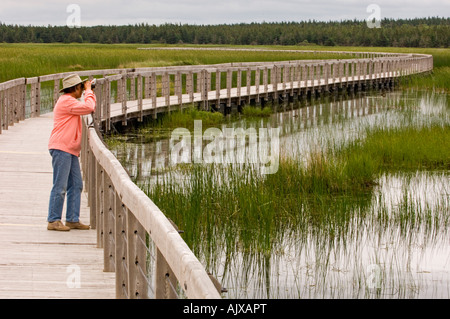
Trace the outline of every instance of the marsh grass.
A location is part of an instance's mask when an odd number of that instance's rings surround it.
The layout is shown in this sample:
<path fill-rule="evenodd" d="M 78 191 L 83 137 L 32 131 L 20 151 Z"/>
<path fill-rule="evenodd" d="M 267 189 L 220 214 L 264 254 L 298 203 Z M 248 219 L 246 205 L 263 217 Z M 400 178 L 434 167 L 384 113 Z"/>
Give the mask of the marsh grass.
<path fill-rule="evenodd" d="M 22 77 L 30 77 L 63 72 L 100 69 L 119 68 L 154 67 L 184 65 L 215 64 L 233 62 L 280 61 L 287 60 L 336 58 L 336 55 L 325 53 L 321 54 L 284 52 L 228 51 L 207 51 L 185 50 L 137 50 L 141 47 L 156 47 L 151 45 L 121 44 L 114 45 L 104 44 L 9 44 L 2 43 L 0 47 L 0 82 Z M 348 58 L 352 55 L 339 55 L 339 58 Z"/>
<path fill-rule="evenodd" d="M 224 120 L 224 116 L 221 112 L 217 112 L 203 111 L 198 109 L 193 105 L 189 107 L 182 110 L 177 110 L 168 114 L 163 115 L 160 121 L 153 122 L 149 122 L 149 127 L 154 126 L 166 128 L 171 129 L 180 128 L 178 127 L 186 128 L 192 130 L 194 127 L 194 120 L 202 120 L 202 126 L 209 127 L 221 124 Z"/>
<path fill-rule="evenodd" d="M 232 62 L 260 62 L 289 60 L 340 59 L 352 58 L 352 54 L 310 53 L 283 52 L 284 49 L 302 50 L 357 51 L 414 53 L 433 54 L 435 70 L 429 75 L 413 77 L 401 83 L 405 87 L 424 88 L 448 92 L 449 84 L 450 49 L 399 48 L 393 47 L 341 47 L 307 46 L 222 46 L 228 48 L 264 48 L 281 50 L 277 52 L 237 51 L 211 51 L 189 50 L 163 50 L 165 46 L 128 44 L 30 44 L 8 44 L 2 43 L 0 47 L 0 82 L 22 77 L 30 77 L 62 72 L 115 68 L 130 68 L 187 65 L 214 64 Z M 160 50 L 136 50 L 142 47 L 162 48 Z M 224 74 L 221 74 L 223 84 L 225 81 Z M 207 46 L 188 46 L 202 48 Z M 232 79 L 235 86 L 236 79 Z M 217 48 L 221 46 L 208 46 Z"/>
<path fill-rule="evenodd" d="M 450 66 L 440 66 L 442 67 L 437 67 L 430 73 L 411 76 L 400 79 L 400 84 L 402 87 L 422 90 L 437 91 L 435 92 L 450 93 Z"/>
<path fill-rule="evenodd" d="M 369 158 L 384 170 L 393 171 L 406 170 L 413 171 L 427 169 L 450 169 L 450 150 L 448 143 L 450 136 L 450 125 L 446 124 L 443 125 L 435 124 L 430 126 L 418 127 L 382 128 L 371 129 L 364 140 L 358 140 L 354 142 L 341 152 L 350 159 L 353 158 L 364 157 Z M 355 161 L 366 166 L 367 161 L 361 160 Z M 359 175 L 364 168 L 354 170 Z"/>
<path fill-rule="evenodd" d="M 273 112 L 272 108 L 268 106 L 263 107 L 263 108 L 251 106 L 247 105 L 248 106 L 244 106 L 242 110 L 242 114 L 243 116 L 252 117 L 269 117 Z"/>

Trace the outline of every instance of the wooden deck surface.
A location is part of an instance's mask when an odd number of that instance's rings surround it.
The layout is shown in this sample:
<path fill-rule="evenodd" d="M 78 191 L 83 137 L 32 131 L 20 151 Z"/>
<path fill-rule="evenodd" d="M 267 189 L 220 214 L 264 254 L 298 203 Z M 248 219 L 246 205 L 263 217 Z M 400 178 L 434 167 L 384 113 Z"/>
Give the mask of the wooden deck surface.
<path fill-rule="evenodd" d="M 73 230 L 66 232 L 48 231 L 46 222 L 49 196 L 52 185 L 52 173 L 51 158 L 46 148 L 52 127 L 52 113 L 36 118 L 28 119 L 4 130 L 0 136 L 0 298 L 65 298 L 69 299 L 80 298 L 115 298 L 115 274 L 103 272 L 103 250 L 96 247 L 96 230 L 87 231 Z M 89 210 L 85 193 L 82 194 L 81 222 L 89 223 Z M 65 222 L 65 208 L 62 215 Z"/>

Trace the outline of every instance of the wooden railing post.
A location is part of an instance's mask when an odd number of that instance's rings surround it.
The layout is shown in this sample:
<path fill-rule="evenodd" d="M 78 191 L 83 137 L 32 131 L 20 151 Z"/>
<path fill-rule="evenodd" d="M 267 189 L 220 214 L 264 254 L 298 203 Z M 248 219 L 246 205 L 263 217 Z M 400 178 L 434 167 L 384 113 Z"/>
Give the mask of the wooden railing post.
<path fill-rule="evenodd" d="M 143 93 L 144 95 L 143 88 L 143 78 L 141 74 L 140 73 L 137 77 L 137 92 L 138 110 L 139 114 L 138 119 L 139 123 L 143 121 Z"/>
<path fill-rule="evenodd" d="M 163 90 L 162 93 L 165 99 L 165 104 L 167 107 L 167 111 L 169 115 L 171 111 L 170 98 L 170 76 L 168 72 L 165 72 L 162 77 L 162 86 Z"/>
<path fill-rule="evenodd" d="M 108 133 L 111 129 L 111 84 L 110 80 L 106 78 L 103 87 L 104 96 L 105 110 L 105 129 Z"/>
<path fill-rule="evenodd" d="M 248 68 L 247 69 L 246 80 L 247 98 L 247 103 L 250 104 L 251 94 L 251 74 L 252 72 L 250 67 Z"/>
<path fill-rule="evenodd" d="M 150 78 L 151 96 L 153 112 L 153 118 L 156 119 L 157 117 L 157 77 L 156 73 L 152 73 Z"/>
<path fill-rule="evenodd" d="M 90 225 L 92 229 L 96 229 L 97 225 L 97 220 L 96 197 L 97 193 L 96 188 L 96 159 L 94 154 L 91 150 L 88 155 L 88 181 L 89 179 L 88 186 L 88 199 L 90 210 Z"/>
<path fill-rule="evenodd" d="M 189 97 L 189 103 L 193 103 L 194 99 L 194 75 L 192 71 L 189 71 L 187 75 L 186 76 L 186 87 L 187 93 Z"/>
<path fill-rule="evenodd" d="M 241 102 L 241 93 L 242 75 L 242 70 L 239 68 L 237 71 L 237 88 L 236 86 L 237 92 L 237 103 L 240 104 Z"/>
<path fill-rule="evenodd" d="M 219 106 L 220 104 L 220 99 L 221 81 L 221 73 L 219 69 L 217 69 L 215 75 L 215 82 L 216 100 L 216 105 Z"/>
<path fill-rule="evenodd" d="M 31 110 L 30 117 L 36 117 L 40 115 L 40 95 L 39 80 L 38 76 L 33 78 L 28 78 L 26 83 L 31 85 L 30 96 L 30 108 Z"/>
<path fill-rule="evenodd" d="M 127 209 L 121 201 L 120 194 L 116 193 L 115 200 L 115 213 L 115 263 L 116 285 L 116 299 L 127 299 L 131 296 L 128 295 L 129 289 L 129 266 L 127 248 L 127 225 L 126 227 L 127 219 Z"/>
<path fill-rule="evenodd" d="M 180 71 L 177 71 L 175 77 L 175 85 L 174 92 L 175 96 L 177 96 L 178 103 L 180 106 L 181 107 L 183 103 L 182 102 L 182 76 Z"/>
<path fill-rule="evenodd" d="M 226 86 L 227 92 L 227 107 L 231 107 L 231 93 L 232 83 L 233 71 L 230 69 L 228 69 L 227 72 Z"/>
<path fill-rule="evenodd" d="M 120 101 L 122 104 L 122 123 L 123 125 L 127 125 L 127 74 L 123 74 L 121 79 L 117 81 L 118 83 L 118 99 L 120 96 Z M 119 92 L 119 87 L 121 88 L 120 91 L 120 95 Z"/>
<path fill-rule="evenodd" d="M 204 85 L 204 93 L 203 97 L 204 101 L 204 110 L 210 111 L 209 110 L 209 92 L 211 89 L 211 72 L 207 71 L 209 70 L 204 70 L 204 80 L 205 78 Z"/>
<path fill-rule="evenodd" d="M 313 91 L 314 93 L 315 77 L 314 66 L 315 65 L 312 64 L 308 65 L 309 69 L 309 77 L 310 83 L 309 87 L 312 93 Z"/>
<path fill-rule="evenodd" d="M 19 122 L 25 120 L 25 109 L 26 93 L 25 80 L 23 77 L 23 81 L 19 81 L 22 83 L 18 83 L 16 89 L 17 90 L 16 94 L 17 112 L 18 112 L 17 117 L 17 122 Z"/>
<path fill-rule="evenodd" d="M 95 198 L 96 202 L 95 204 L 96 208 L 96 219 L 97 241 L 97 248 L 103 248 L 103 241 L 104 231 L 103 227 L 104 213 L 104 171 L 99 162 L 95 160 L 96 164 L 96 177 L 94 181 L 93 181 L 96 186 L 96 194 L 97 194 Z"/>
<path fill-rule="evenodd" d="M 127 237 L 128 249 L 127 247 L 129 266 L 128 272 L 129 280 L 129 298 L 132 299 L 140 298 L 144 299 L 148 298 L 147 286 L 148 287 L 146 275 L 147 275 L 146 261 L 147 251 L 145 244 L 146 240 L 146 231 L 132 213 L 128 212 L 127 217 Z"/>
<path fill-rule="evenodd" d="M 128 78 L 130 79 L 130 87 L 129 100 L 136 100 L 136 74 L 133 72 L 128 74 Z"/>
<path fill-rule="evenodd" d="M 274 65 L 272 70 L 271 77 L 271 82 L 273 89 L 273 93 L 275 101 L 278 101 L 278 91 L 279 75 L 280 71 L 278 66 L 276 65 Z"/>
<path fill-rule="evenodd" d="M 261 75 L 261 69 L 258 67 L 257 66 L 255 73 L 255 86 L 256 92 L 256 103 L 260 103 L 260 93 Z"/>
<path fill-rule="evenodd" d="M 177 297 L 176 291 L 173 290 L 176 288 L 176 279 L 174 274 L 167 262 L 162 254 L 159 249 L 157 249 L 156 256 L 156 266 L 155 275 L 156 279 L 155 286 L 155 299 L 176 299 Z"/>
<path fill-rule="evenodd" d="M 264 68 L 263 75 L 263 90 L 265 100 L 268 100 L 268 89 L 269 73 L 269 69 L 267 66 Z"/>
<path fill-rule="evenodd" d="M 115 191 L 112 184 L 111 180 L 108 174 L 104 173 L 103 178 L 103 190 L 104 188 L 103 205 L 104 210 L 103 227 L 104 232 L 103 239 L 104 261 L 104 272 L 113 272 L 115 269 L 115 238 L 114 240 L 115 232 L 115 212 L 116 208 L 115 201 Z"/>

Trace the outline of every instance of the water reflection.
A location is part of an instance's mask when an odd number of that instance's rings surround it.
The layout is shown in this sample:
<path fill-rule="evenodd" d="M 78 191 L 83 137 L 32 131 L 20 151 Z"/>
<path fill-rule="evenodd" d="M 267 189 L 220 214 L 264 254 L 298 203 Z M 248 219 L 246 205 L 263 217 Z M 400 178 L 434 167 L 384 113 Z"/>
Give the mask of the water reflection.
<path fill-rule="evenodd" d="M 267 119 L 251 119 L 233 120 L 219 127 L 223 132 L 227 128 L 257 129 L 262 128 L 280 128 L 280 156 L 287 157 L 307 156 L 312 150 L 336 148 L 357 138 L 364 138 L 365 130 L 374 127 L 397 127 L 405 124 L 405 113 L 411 113 L 411 124 L 418 126 L 426 125 L 437 120 L 442 123 L 449 123 L 449 113 L 446 107 L 446 95 L 426 94 L 418 96 L 416 92 L 390 92 L 385 95 L 361 93 L 347 99 L 342 96 L 304 102 L 291 103 L 283 105 L 281 112 L 276 113 Z M 165 172 L 174 165 L 171 160 L 171 143 L 169 138 L 161 139 L 154 139 L 148 136 L 131 133 L 125 136 L 125 142 L 112 147 L 113 152 L 120 161 L 125 164 L 131 175 L 138 181 L 154 176 L 156 172 Z M 413 116 L 417 112 L 427 116 L 423 117 Z M 247 142 L 245 153 L 251 153 Z M 204 141 L 203 148 L 210 142 Z M 170 136 L 170 130 L 165 136 Z M 225 157 L 228 150 L 224 150 Z"/>
<path fill-rule="evenodd" d="M 279 246 L 283 248 L 273 253 L 271 257 L 240 254 L 227 261 L 226 254 L 220 255 L 216 273 L 221 274 L 224 285 L 228 287 L 229 297 L 244 298 L 450 298 L 450 244 L 448 239 L 449 215 L 449 190 L 448 176 L 444 173 L 434 173 L 425 172 L 412 174 L 383 175 L 367 206 L 359 202 L 343 205 L 336 203 L 334 210 L 345 210 L 347 217 L 339 226 L 346 230 L 332 236 L 322 230 L 318 233 L 297 231 L 285 238 Z"/>

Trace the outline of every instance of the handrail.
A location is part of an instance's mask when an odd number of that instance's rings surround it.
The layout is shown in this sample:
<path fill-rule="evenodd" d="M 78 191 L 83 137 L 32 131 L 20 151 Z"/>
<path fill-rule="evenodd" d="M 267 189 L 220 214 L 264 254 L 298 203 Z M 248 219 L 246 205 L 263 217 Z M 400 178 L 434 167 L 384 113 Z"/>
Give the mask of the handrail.
<path fill-rule="evenodd" d="M 309 60 L 270 62 L 225 63 L 221 64 L 148 68 L 94 70 L 77 72 L 81 76 L 100 77 L 95 92 L 97 96 L 97 105 L 94 117 L 94 126 L 102 125 L 106 132 L 110 129 L 111 122 L 119 120 L 125 124 L 131 118 L 142 120 L 144 114 L 156 116 L 159 108 L 170 113 L 170 106 L 186 103 L 201 102 L 204 108 L 209 108 L 209 102 L 220 103 L 224 101 L 229 107 L 233 98 L 238 103 L 245 98 L 268 98 L 271 93 L 275 98 L 280 94 L 298 94 L 317 89 L 327 90 L 366 84 L 383 85 L 394 78 L 433 70 L 433 60 L 432 55 L 355 52 L 362 58 L 356 59 Z M 142 190 L 134 184 L 120 163 L 102 142 L 101 134 L 87 124 L 88 119 L 84 117 L 81 161 L 91 214 L 91 224 L 97 231 L 97 245 L 104 249 L 104 271 L 116 271 L 116 297 L 121 298 L 146 298 L 153 283 L 149 281 L 148 255 L 153 255 L 154 298 L 176 298 L 173 287 L 179 286 L 188 298 L 221 298 L 219 291 L 204 268 L 180 236 L 176 228 Z M 0 83 L 0 131 L 26 118 L 39 116 L 43 110 L 43 103 L 51 104 L 50 109 L 58 98 L 61 80 L 72 71 L 29 78 L 22 78 Z M 221 73 L 226 73 L 226 84 L 221 84 Z M 128 102 L 136 104 L 133 111 Z"/>
<path fill-rule="evenodd" d="M 99 234 L 98 243 L 103 245 L 107 257 L 105 261 L 106 270 L 116 270 L 116 292 L 119 297 L 141 297 L 146 295 L 147 282 L 146 275 L 146 254 L 147 248 L 139 242 L 138 235 L 145 243 L 147 233 L 153 241 L 158 251 L 156 258 L 156 278 L 163 280 L 156 280 L 155 295 L 158 299 L 173 295 L 164 279 L 174 274 L 188 298 L 220 298 L 220 295 L 204 268 L 181 237 L 173 225 L 152 201 L 137 185 L 133 183 L 125 170 L 120 163 L 104 144 L 93 127 L 88 127 L 86 121 L 83 121 L 83 153 L 82 160 L 86 185 L 89 191 L 89 201 L 92 214 L 96 215 L 96 228 L 103 230 L 103 234 Z M 110 256 L 115 256 L 113 266 L 106 264 Z M 124 288 L 128 294 L 123 293 Z"/>

